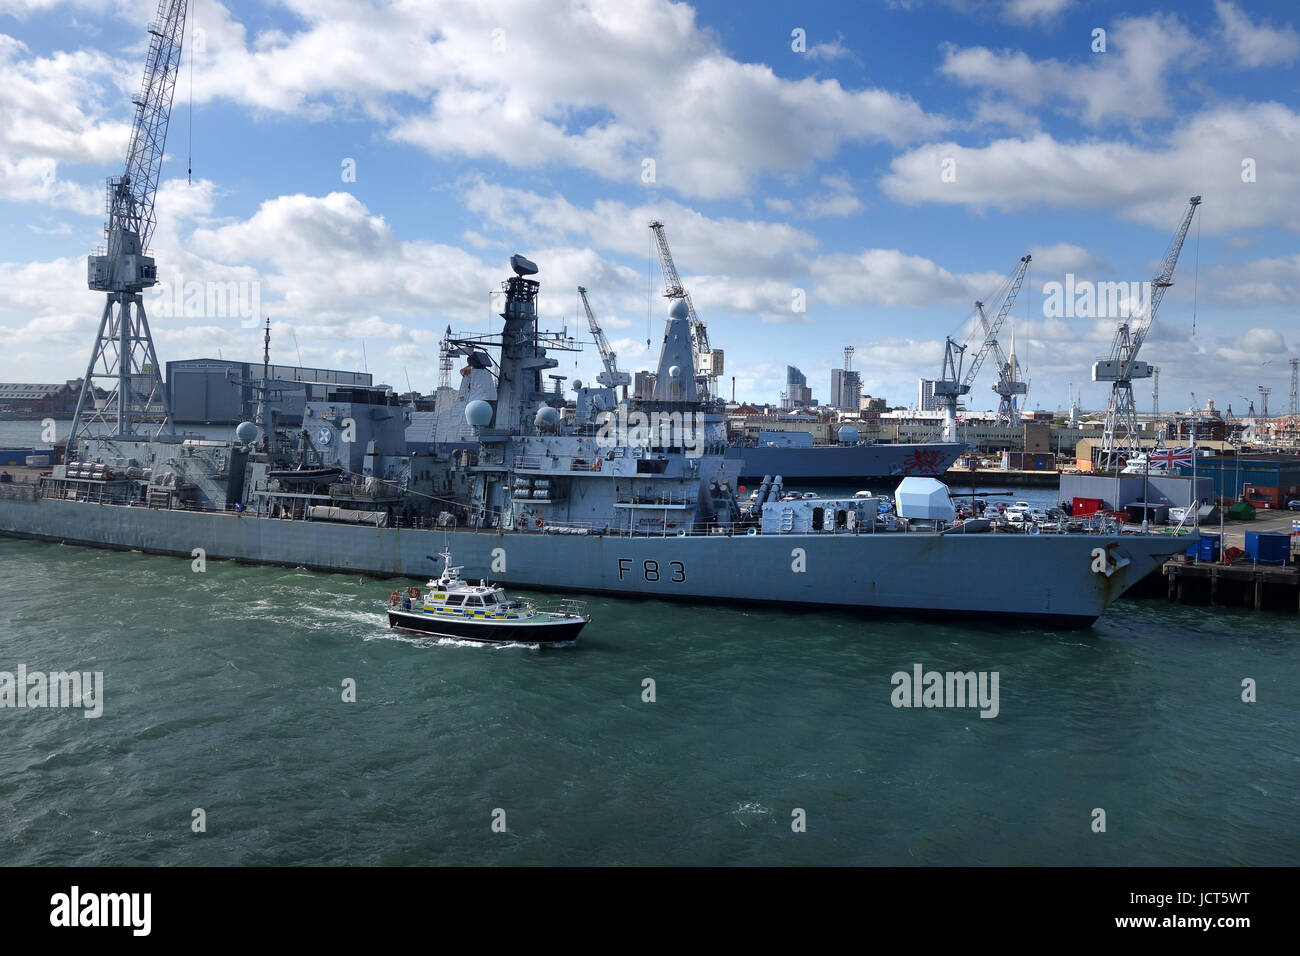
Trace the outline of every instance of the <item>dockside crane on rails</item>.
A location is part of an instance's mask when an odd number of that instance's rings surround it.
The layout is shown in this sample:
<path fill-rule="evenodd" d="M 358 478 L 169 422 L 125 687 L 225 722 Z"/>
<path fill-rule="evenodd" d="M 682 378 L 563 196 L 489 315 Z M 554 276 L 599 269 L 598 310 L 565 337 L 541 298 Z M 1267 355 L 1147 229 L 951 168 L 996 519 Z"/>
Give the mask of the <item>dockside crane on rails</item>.
<path fill-rule="evenodd" d="M 1020 259 L 1015 270 L 997 294 L 1001 299 L 1001 305 L 993 321 L 987 318 L 982 301 L 975 304 L 984 338 L 963 375 L 962 362 L 968 346 L 959 344 L 950 337 L 946 339 L 941 378 L 934 383 L 934 395 L 943 401 L 945 411 L 943 437 L 944 441 L 956 441 L 956 409 L 959 397 L 970 392 L 971 386 L 985 359 L 990 353 L 994 353 L 999 369 L 999 381 L 993 388 L 1000 396 L 999 423 L 1005 411 L 1008 419 L 1016 415 L 1014 408 L 1014 395 L 1026 393 L 1027 384 L 1015 380 L 1014 370 L 1003 354 L 997 341 L 997 336 L 1016 298 L 1032 257 L 1027 254 Z"/>
<path fill-rule="evenodd" d="M 141 87 L 133 101 L 135 114 L 123 175 L 107 180 L 106 246 L 88 257 L 88 287 L 93 291 L 107 293 L 95 344 L 81 390 L 68 443 L 96 434 L 119 438 L 152 437 L 175 433 L 168 400 L 140 292 L 158 283 L 156 261 L 148 255 L 150 239 L 156 224 L 155 202 L 183 40 L 188 0 L 160 0 L 155 20 L 148 26 L 149 45 Z M 96 402 L 96 380 L 111 383 L 105 400 Z"/>
<path fill-rule="evenodd" d="M 1118 468 L 1122 462 L 1140 452 L 1140 441 L 1133 392 L 1133 379 L 1152 378 L 1154 367 L 1136 357 L 1152 325 L 1165 292 L 1173 283 L 1173 274 L 1192 220 L 1201 201 L 1201 196 L 1191 196 L 1187 210 L 1165 254 L 1159 270 L 1150 282 L 1151 288 L 1146 305 L 1132 322 L 1122 321 L 1117 329 L 1109 356 L 1094 363 L 1092 377 L 1094 382 L 1111 382 L 1111 388 L 1101 449 L 1097 464 L 1099 470 L 1108 471 Z"/>

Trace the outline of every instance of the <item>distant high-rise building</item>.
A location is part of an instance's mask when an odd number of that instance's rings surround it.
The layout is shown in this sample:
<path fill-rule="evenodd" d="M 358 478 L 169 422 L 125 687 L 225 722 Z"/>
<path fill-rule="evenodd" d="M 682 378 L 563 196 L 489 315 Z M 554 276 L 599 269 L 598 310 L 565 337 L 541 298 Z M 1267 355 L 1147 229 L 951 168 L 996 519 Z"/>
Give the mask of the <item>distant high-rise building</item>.
<path fill-rule="evenodd" d="M 921 378 L 919 382 L 917 410 L 924 411 L 941 410 L 941 403 L 936 399 L 935 392 L 936 380 Z"/>
<path fill-rule="evenodd" d="M 858 411 L 862 385 L 860 373 L 851 370 L 831 369 L 831 395 L 829 403 L 832 407 L 845 411 Z"/>
<path fill-rule="evenodd" d="M 786 386 L 781 395 L 781 407 L 785 410 L 804 407 L 813 404 L 811 389 L 807 387 L 806 376 L 796 367 L 787 365 Z"/>

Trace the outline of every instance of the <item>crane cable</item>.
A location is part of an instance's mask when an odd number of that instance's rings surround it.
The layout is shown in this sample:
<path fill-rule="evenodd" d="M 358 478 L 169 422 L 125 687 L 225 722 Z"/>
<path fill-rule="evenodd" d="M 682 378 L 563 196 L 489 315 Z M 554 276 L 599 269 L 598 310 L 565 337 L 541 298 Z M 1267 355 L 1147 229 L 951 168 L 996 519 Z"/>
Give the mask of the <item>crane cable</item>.
<path fill-rule="evenodd" d="M 194 68 L 194 51 L 195 41 L 193 28 L 194 14 L 193 16 L 194 6 L 188 8 L 191 21 L 191 34 L 189 72 L 189 100 L 187 118 L 188 127 L 187 164 L 187 184 L 192 186 L 192 154 L 193 132 L 194 86 L 193 82 Z"/>
<path fill-rule="evenodd" d="M 1192 337 L 1195 338 L 1196 330 L 1199 272 L 1199 250 L 1202 220 L 1203 216 L 1197 220 L 1197 227 L 1198 229 L 1195 256 L 1194 273 L 1194 289 L 1193 306 L 1192 329 Z"/>

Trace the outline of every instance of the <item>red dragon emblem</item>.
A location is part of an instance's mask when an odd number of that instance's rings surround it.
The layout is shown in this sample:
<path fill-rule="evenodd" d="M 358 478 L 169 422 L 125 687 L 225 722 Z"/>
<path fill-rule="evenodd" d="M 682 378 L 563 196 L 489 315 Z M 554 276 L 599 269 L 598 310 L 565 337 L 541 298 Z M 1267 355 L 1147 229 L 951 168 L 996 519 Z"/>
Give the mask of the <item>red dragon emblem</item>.
<path fill-rule="evenodd" d="M 905 476 L 921 475 L 932 476 L 940 474 L 944 469 L 944 455 L 941 451 L 924 449 L 914 451 L 905 456 L 903 463 Z"/>

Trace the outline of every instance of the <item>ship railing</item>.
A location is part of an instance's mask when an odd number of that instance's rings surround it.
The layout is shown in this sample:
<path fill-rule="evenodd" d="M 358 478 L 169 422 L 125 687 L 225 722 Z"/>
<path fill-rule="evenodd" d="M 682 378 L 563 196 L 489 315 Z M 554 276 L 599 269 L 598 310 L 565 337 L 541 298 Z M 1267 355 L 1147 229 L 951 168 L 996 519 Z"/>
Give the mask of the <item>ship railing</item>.
<path fill-rule="evenodd" d="M 552 614 L 568 617 L 582 617 L 586 615 L 588 602 L 576 599 L 561 599 L 543 604 L 528 602 L 532 610 L 539 613 Z"/>

